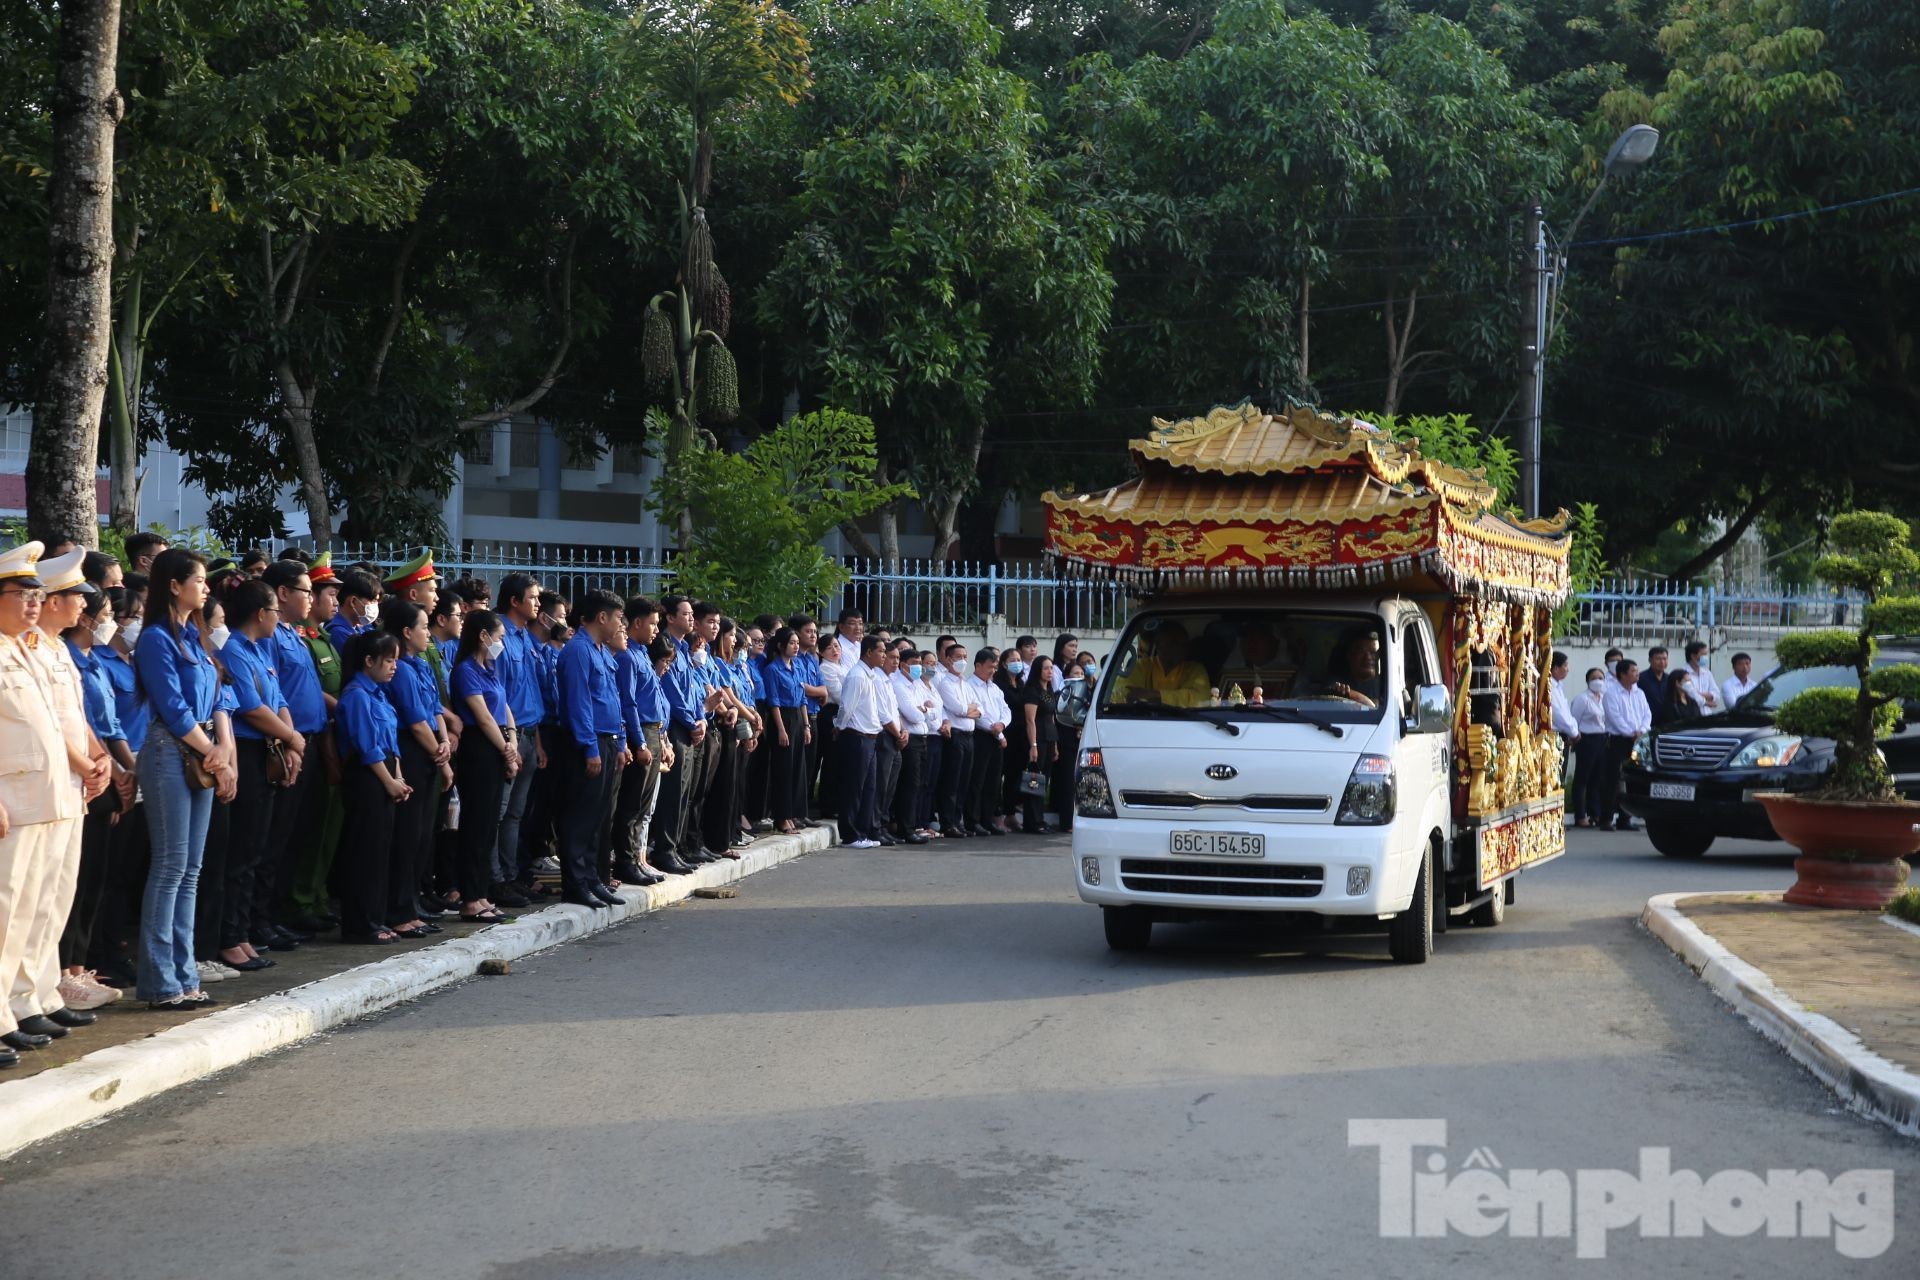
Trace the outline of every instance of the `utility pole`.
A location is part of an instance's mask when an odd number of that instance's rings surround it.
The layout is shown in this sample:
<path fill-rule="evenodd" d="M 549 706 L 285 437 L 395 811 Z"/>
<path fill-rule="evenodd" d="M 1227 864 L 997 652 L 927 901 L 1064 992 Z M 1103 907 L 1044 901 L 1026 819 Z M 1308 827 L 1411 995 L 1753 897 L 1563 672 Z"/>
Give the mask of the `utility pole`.
<path fill-rule="evenodd" d="M 1527 336 L 1523 346 L 1523 369 L 1520 395 L 1524 403 L 1521 446 L 1521 498 L 1524 515 L 1531 520 L 1540 515 L 1544 370 L 1548 307 L 1548 276 L 1550 271 L 1542 205 L 1538 201 L 1529 207 L 1526 223 L 1525 318 Z"/>

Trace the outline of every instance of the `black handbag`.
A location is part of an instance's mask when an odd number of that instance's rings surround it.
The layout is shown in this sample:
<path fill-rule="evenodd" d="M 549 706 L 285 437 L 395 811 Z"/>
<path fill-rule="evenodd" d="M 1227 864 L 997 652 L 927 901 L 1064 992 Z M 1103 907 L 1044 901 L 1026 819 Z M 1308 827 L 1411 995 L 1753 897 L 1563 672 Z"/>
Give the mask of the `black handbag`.
<path fill-rule="evenodd" d="M 1047 784 L 1046 773 L 1037 769 L 1029 769 L 1022 772 L 1017 789 L 1024 795 L 1034 797 L 1044 797 Z"/>

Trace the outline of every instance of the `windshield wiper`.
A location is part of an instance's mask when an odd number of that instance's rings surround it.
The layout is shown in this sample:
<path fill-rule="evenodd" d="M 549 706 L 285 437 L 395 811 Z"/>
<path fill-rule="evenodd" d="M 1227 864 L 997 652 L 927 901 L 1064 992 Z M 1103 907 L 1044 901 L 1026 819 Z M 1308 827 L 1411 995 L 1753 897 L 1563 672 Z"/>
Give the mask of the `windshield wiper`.
<path fill-rule="evenodd" d="M 1216 719 L 1204 713 L 1219 708 L 1190 708 L 1161 703 L 1138 702 L 1134 703 L 1116 703 L 1104 709 L 1102 714 L 1111 715 L 1117 714 L 1128 715 L 1139 713 L 1146 717 L 1176 718 L 1203 722 L 1226 732 L 1231 736 L 1240 736 L 1241 728 L 1227 720 Z"/>
<path fill-rule="evenodd" d="M 1344 730 L 1335 724 L 1317 719 L 1294 707 L 1269 704 L 1248 704 L 1234 708 L 1235 712 L 1260 713 L 1277 717 L 1296 723 L 1308 724 L 1337 738 L 1344 738 Z"/>

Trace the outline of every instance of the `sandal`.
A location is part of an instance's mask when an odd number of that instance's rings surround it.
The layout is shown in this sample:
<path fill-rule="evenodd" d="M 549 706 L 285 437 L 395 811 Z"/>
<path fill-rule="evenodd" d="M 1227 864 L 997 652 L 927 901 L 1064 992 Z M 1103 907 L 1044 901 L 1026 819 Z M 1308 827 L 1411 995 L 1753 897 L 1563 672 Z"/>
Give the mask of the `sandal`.
<path fill-rule="evenodd" d="M 394 929 L 390 931 L 398 938 L 415 939 L 424 938 L 428 936 L 426 924 L 408 929 Z"/>
<path fill-rule="evenodd" d="M 488 925 L 512 922 L 517 917 L 495 910 L 490 910 L 485 912 L 472 914 L 463 914 L 459 918 L 462 923 Z"/>

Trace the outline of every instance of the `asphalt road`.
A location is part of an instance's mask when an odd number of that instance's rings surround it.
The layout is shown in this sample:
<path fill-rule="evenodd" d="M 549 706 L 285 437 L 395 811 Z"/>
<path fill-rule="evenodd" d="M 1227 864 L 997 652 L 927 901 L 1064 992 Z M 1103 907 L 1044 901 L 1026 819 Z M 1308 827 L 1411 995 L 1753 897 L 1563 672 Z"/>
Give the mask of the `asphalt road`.
<path fill-rule="evenodd" d="M 694 903 L 530 961 L 174 1094 L 19 1156 L 0 1172 L 0 1217 L 13 1241 L 0 1273 L 52 1277 L 545 1277 L 823 1277 L 1539 1277 L 1575 1267 L 1576 1239 L 1488 1234 L 1382 1239 L 1382 1163 L 1375 1148 L 1348 1145 L 1352 1118 L 1444 1119 L 1447 1141 L 1385 1180 L 1402 1194 L 1438 1159 L 1422 1212 L 1443 1227 L 1469 1162 L 1502 1186 L 1547 1185 L 1513 1171 L 1637 1170 L 1641 1147 L 1668 1147 L 1676 1170 L 1894 1170 L 1895 1231 L 1875 1258 L 1848 1259 L 1829 1238 L 1642 1239 L 1633 1227 L 1601 1233 L 1593 1184 L 1568 1200 L 1606 1256 L 1577 1264 L 1580 1276 L 1903 1277 L 1920 1275 L 1920 1146 L 1854 1116 L 1731 1013 L 1634 921 L 1650 893 L 1783 886 L 1791 872 L 1778 847 L 1740 846 L 1691 865 L 1659 859 L 1638 836 L 1575 836 L 1574 853 L 1521 879 L 1518 904 L 1499 930 L 1453 929 L 1427 967 L 1391 965 L 1382 938 L 1282 935 L 1232 926 L 1160 927 L 1151 953 L 1118 957 L 1068 885 L 1064 842 L 973 841 L 909 850 L 822 853 L 746 882 L 739 900 Z M 1711 1221 L 1740 1227 L 1736 1206 Z"/>

